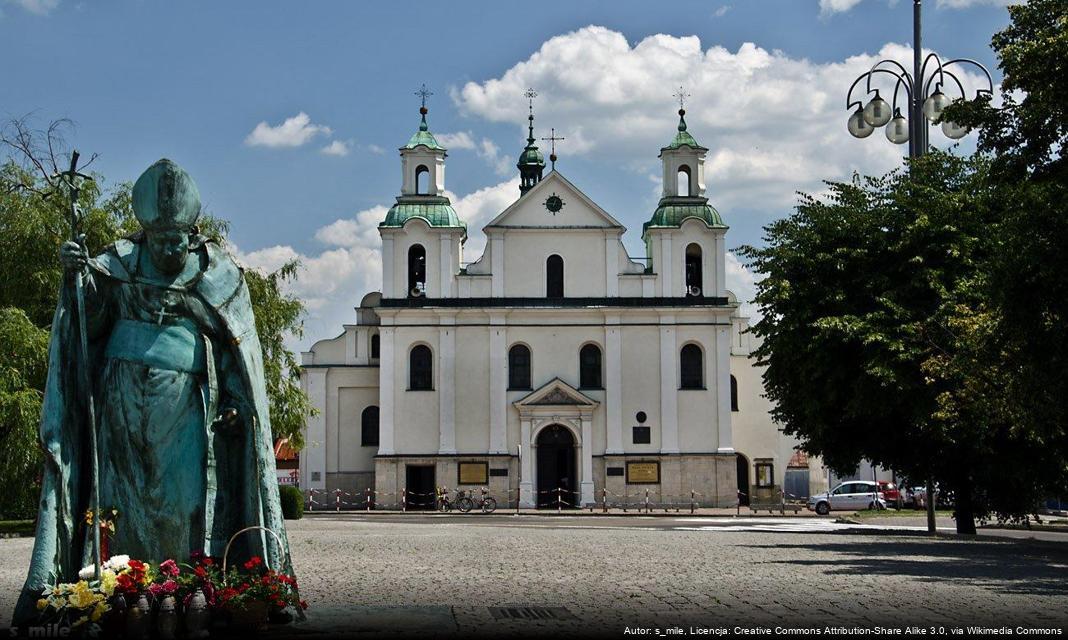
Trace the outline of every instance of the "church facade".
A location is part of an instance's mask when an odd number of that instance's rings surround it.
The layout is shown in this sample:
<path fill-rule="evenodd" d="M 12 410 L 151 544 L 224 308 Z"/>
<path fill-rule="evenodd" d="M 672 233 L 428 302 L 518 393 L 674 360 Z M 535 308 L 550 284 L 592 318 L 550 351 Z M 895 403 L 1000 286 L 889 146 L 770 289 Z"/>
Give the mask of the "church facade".
<path fill-rule="evenodd" d="M 626 228 L 556 169 L 548 170 L 534 139 L 532 114 L 528 142 L 519 159 L 520 191 L 516 200 L 483 228 L 487 241 L 483 255 L 467 265 L 460 260 L 468 231 L 444 194 L 445 152 L 428 128 L 424 107 L 420 127 L 401 151 L 402 191 L 378 228 L 382 238 L 382 291 L 366 295 L 339 337 L 318 342 L 302 356 L 302 385 L 319 412 L 307 422 L 299 473 L 301 488 L 359 493 L 371 488 L 382 506 L 431 506 L 434 487 L 485 489 L 502 505 L 557 507 L 645 500 L 659 504 L 696 502 L 709 506 L 733 506 L 757 487 L 787 486 L 794 495 L 822 488 L 823 469 L 800 454 L 770 419 L 746 323 L 725 280 L 726 224 L 705 196 L 705 149 L 689 134 L 682 109 L 675 137 L 661 151 L 663 196 L 641 231 L 647 257 L 630 258 L 622 242 Z"/>

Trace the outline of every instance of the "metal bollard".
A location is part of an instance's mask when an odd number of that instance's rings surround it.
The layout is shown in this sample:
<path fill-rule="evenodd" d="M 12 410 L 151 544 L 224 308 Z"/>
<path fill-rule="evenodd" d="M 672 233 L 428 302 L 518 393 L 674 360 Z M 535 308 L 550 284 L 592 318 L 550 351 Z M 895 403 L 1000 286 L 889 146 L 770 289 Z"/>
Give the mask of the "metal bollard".
<path fill-rule="evenodd" d="M 335 493 L 335 501 L 336 511 L 339 512 L 341 511 L 341 490 L 336 488 Z"/>
<path fill-rule="evenodd" d="M 690 511 L 691 515 L 695 513 L 695 492 L 691 488 L 690 497 Z"/>
<path fill-rule="evenodd" d="M 314 498 L 313 489 L 309 488 L 308 493 L 308 511 L 310 512 L 314 510 Z"/>
<path fill-rule="evenodd" d="M 606 488 L 602 488 L 602 512 L 607 514 L 608 510 L 607 501 Z"/>
<path fill-rule="evenodd" d="M 371 490 L 369 487 L 366 491 L 366 509 L 369 513 L 372 507 L 371 502 Z"/>
<path fill-rule="evenodd" d="M 562 512 L 562 490 L 558 486 L 557 490 L 558 498 L 557 503 L 557 507 L 558 515 Z"/>
<path fill-rule="evenodd" d="M 401 497 L 402 497 L 401 506 L 401 511 L 406 513 L 407 495 L 406 488 L 402 488 Z"/>
<path fill-rule="evenodd" d="M 650 513 L 649 498 L 649 490 L 645 488 L 645 501 L 644 499 L 646 513 Z"/>

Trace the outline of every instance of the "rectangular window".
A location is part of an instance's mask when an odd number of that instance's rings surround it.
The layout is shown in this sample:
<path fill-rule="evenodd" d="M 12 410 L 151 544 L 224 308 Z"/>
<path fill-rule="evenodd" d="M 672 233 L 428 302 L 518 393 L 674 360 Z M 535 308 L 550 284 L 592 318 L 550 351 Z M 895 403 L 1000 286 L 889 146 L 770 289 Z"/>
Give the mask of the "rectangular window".
<path fill-rule="evenodd" d="M 509 474 L 509 470 L 506 468 L 491 468 L 489 474 L 492 477 L 507 477 Z"/>
<path fill-rule="evenodd" d="M 774 484 L 773 464 L 766 462 L 759 462 L 755 464 L 756 476 L 756 487 L 772 487 Z"/>
<path fill-rule="evenodd" d="M 606 476 L 624 476 L 624 467 L 606 467 Z"/>
<path fill-rule="evenodd" d="M 651 430 L 649 426 L 632 426 L 633 444 L 651 444 Z"/>

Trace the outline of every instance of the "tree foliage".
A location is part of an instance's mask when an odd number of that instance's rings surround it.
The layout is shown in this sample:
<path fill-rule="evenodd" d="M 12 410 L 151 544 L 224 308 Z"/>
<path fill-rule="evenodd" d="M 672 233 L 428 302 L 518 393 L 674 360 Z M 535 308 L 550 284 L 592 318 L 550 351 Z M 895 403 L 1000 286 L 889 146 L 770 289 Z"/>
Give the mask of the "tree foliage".
<path fill-rule="evenodd" d="M 37 478 L 43 458 L 37 444 L 37 426 L 40 415 L 47 361 L 48 333 L 32 323 L 21 309 L 3 306 L 0 310 L 0 451 L 5 452 L 0 458 L 0 481 L 5 489 L 0 494 L 0 520 L 32 517 L 38 490 Z"/>

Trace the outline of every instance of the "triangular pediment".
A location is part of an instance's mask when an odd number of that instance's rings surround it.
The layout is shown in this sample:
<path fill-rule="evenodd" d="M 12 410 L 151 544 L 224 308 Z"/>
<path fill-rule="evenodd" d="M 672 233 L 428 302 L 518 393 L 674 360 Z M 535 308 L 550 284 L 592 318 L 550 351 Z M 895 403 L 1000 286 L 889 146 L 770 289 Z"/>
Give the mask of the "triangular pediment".
<path fill-rule="evenodd" d="M 500 228 L 600 228 L 624 229 L 623 225 L 610 215 L 561 174 L 554 170 L 486 225 L 483 229 Z M 550 210 L 549 201 L 554 195 L 562 205 L 555 213 Z"/>
<path fill-rule="evenodd" d="M 523 398 L 513 403 L 517 408 L 565 407 L 582 408 L 592 409 L 596 407 L 599 403 L 558 378 L 554 378 Z"/>

